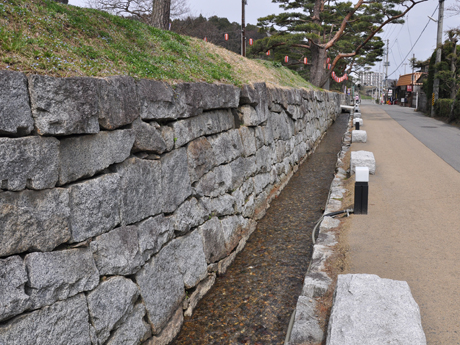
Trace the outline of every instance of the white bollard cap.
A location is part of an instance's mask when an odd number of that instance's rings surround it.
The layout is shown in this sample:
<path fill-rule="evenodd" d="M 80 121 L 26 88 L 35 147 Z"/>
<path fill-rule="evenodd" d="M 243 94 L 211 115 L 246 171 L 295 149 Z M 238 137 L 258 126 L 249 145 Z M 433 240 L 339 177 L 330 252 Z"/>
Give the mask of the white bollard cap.
<path fill-rule="evenodd" d="M 367 167 L 356 167 L 355 170 L 356 175 L 355 176 L 355 181 L 358 182 L 369 182 L 369 168 Z"/>

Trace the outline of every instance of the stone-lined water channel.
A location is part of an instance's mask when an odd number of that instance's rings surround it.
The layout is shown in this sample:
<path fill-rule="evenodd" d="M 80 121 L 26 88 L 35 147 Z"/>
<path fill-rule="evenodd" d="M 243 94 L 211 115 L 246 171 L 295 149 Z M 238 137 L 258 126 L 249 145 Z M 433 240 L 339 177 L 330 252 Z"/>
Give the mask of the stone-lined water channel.
<path fill-rule="evenodd" d="M 173 344 L 177 345 L 188 344 L 250 344 L 254 345 L 283 344 L 289 321 L 299 295 L 312 253 L 311 232 L 316 220 L 321 216 L 335 169 L 336 157 L 341 147 L 341 140 L 347 126 L 348 114 L 341 114 L 331 127 L 313 155 L 302 164 L 278 198 L 274 199 L 265 216 L 259 222 L 257 228 L 248 241 L 245 248 L 237 257 L 224 276 L 219 277 L 213 287 L 200 302 L 192 317 L 185 320 L 182 330 Z"/>

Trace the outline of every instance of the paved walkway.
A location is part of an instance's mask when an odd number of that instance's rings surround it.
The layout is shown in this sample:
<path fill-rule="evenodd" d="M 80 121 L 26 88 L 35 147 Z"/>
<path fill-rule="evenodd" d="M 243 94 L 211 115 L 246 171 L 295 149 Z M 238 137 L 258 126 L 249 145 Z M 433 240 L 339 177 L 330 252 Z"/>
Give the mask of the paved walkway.
<path fill-rule="evenodd" d="M 354 215 L 348 238 L 350 246 L 350 273 L 367 273 L 376 274 L 380 277 L 408 281 L 414 297 L 421 309 L 422 321 L 428 344 L 453 345 L 460 343 L 460 173 L 421 142 L 387 114 L 394 106 L 375 106 L 362 104 L 361 109 L 364 122 L 362 129 L 367 131 L 369 142 L 352 144 L 351 151 L 363 150 L 372 151 L 376 159 L 376 175 L 371 175 L 369 186 L 369 215 Z M 399 111 L 398 117 L 404 121 L 414 114 L 412 110 Z M 447 140 L 443 135 L 440 123 L 438 136 Z M 460 155 L 460 145 L 455 152 Z"/>

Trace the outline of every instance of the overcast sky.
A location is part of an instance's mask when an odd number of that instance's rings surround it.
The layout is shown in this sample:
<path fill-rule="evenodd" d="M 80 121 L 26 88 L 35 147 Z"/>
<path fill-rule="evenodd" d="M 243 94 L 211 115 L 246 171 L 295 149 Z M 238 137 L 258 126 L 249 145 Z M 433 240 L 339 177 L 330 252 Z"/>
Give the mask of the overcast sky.
<path fill-rule="evenodd" d="M 388 77 L 391 79 L 397 79 L 399 75 L 404 74 L 404 64 L 397 68 L 403 61 L 407 63 L 405 73 L 410 73 L 411 71 L 407 60 L 415 53 L 415 57 L 419 60 L 425 60 L 430 57 L 436 46 L 436 37 L 437 23 L 429 20 L 427 16 L 432 16 L 439 2 L 435 0 L 429 0 L 425 2 L 417 5 L 407 14 L 405 25 L 389 25 L 385 27 L 385 32 L 380 35 L 385 41 L 389 39 L 389 59 L 390 65 L 388 69 Z M 206 17 L 215 15 L 228 18 L 232 22 L 241 22 L 241 0 L 188 0 L 189 5 L 194 16 L 201 14 Z M 257 18 L 272 14 L 281 12 L 277 4 L 273 4 L 270 0 L 247 0 L 248 4 L 246 7 L 246 23 L 257 24 Z M 451 28 L 460 26 L 460 16 L 449 17 L 446 11 L 443 30 L 445 31 Z M 85 0 L 69 0 L 70 4 L 78 6 L 85 6 Z M 449 7 L 456 0 L 445 0 L 445 8 Z M 380 63 L 371 69 L 378 72 Z M 438 17 L 437 9 L 433 16 L 436 20 Z M 421 36 L 420 35 L 428 22 L 428 25 Z M 410 49 L 415 43 L 414 49 L 409 53 Z M 416 40 L 420 37 L 419 41 L 415 45 Z M 443 41 L 447 38 L 444 34 Z M 382 65 L 381 71 L 384 72 Z M 405 58 L 408 52 L 409 56 Z"/>

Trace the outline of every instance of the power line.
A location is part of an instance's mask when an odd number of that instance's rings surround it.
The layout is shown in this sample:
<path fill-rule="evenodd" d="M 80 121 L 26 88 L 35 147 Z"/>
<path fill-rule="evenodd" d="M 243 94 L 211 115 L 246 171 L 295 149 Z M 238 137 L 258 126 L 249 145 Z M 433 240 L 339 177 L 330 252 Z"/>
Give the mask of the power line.
<path fill-rule="evenodd" d="M 388 77 L 395 73 L 403 63 L 412 51 L 415 46 L 419 40 L 423 33 L 426 29 L 430 22 L 430 19 L 428 19 L 428 21 L 426 25 L 419 36 L 416 41 L 412 46 L 410 50 L 400 64 L 393 72 L 388 75 Z M 437 5 L 432 15 L 433 16 L 438 8 L 439 5 Z"/>

